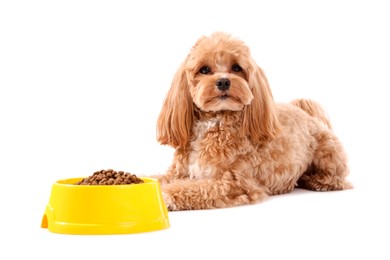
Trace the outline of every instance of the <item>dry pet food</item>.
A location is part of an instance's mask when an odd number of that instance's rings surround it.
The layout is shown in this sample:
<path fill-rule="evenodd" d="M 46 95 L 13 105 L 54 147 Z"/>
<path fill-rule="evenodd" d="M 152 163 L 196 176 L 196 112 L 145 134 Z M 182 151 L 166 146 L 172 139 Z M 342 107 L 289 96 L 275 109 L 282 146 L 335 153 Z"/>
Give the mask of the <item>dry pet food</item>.
<path fill-rule="evenodd" d="M 115 171 L 111 169 L 107 169 L 109 170 L 103 170 L 94 172 L 93 175 L 83 179 L 75 184 L 76 185 L 121 185 L 136 184 L 143 183 L 144 181 L 136 176 L 136 175 L 126 172 L 122 171 Z"/>

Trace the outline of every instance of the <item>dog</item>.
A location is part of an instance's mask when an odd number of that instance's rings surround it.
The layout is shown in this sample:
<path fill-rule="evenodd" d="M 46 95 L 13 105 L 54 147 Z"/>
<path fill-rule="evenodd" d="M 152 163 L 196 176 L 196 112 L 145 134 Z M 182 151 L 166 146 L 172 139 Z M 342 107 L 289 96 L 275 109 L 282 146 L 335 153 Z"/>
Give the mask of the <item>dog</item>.
<path fill-rule="evenodd" d="M 171 86 L 165 98 L 157 122 L 157 139 L 160 144 L 175 148 L 173 162 L 165 174 L 153 176 L 159 180 L 164 200 L 169 211 L 209 209 L 231 207 L 257 203 L 273 195 L 288 193 L 296 187 L 317 191 L 343 190 L 353 187 L 346 179 L 349 173 L 347 156 L 342 144 L 333 131 L 327 113 L 317 102 L 309 99 L 298 99 L 288 103 L 276 104 L 264 72 L 256 63 L 251 56 L 249 47 L 242 41 L 225 32 L 216 32 L 208 36 L 202 36 L 195 44 L 174 76 Z"/>

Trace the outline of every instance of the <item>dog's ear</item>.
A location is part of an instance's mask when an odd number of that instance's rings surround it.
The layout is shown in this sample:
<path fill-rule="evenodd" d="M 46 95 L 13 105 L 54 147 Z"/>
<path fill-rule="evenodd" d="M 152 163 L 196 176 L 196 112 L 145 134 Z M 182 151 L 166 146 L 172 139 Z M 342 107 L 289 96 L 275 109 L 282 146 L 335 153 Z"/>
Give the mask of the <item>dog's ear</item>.
<path fill-rule="evenodd" d="M 184 66 L 186 62 L 185 60 L 174 76 L 171 86 L 165 98 L 162 109 L 160 112 L 157 123 L 157 140 L 162 144 L 171 146 L 175 148 L 183 148 L 187 145 L 190 138 L 193 121 L 193 103 L 190 95 L 188 82 Z"/>
<path fill-rule="evenodd" d="M 262 69 L 252 60 L 248 69 L 247 70 L 247 75 L 248 83 L 251 88 L 254 97 L 251 103 L 244 108 L 243 123 L 241 134 L 248 136 L 255 142 L 263 140 L 269 140 L 275 137 L 279 131 L 280 126 L 276 112 L 275 103 L 266 77 Z"/>

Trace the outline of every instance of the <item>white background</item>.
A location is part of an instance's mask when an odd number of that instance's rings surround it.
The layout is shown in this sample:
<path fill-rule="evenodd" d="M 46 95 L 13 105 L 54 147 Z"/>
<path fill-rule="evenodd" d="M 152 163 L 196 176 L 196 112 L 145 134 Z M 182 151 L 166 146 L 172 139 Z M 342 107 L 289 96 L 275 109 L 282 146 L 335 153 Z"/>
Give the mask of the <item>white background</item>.
<path fill-rule="evenodd" d="M 0 162 L 2 179 L 0 191 L 1 211 L 0 215 L 1 259 L 20 259 L 24 254 L 30 258 L 83 259 L 288 259 L 389 259 L 389 190 L 389 135 L 390 39 L 390 10 L 384 1 L 213 1 L 209 0 L 183 1 L 15 1 L 0 2 Z M 171 162 L 173 151 L 158 144 L 155 138 L 157 117 L 174 73 L 197 39 L 216 30 L 229 32 L 246 42 L 257 62 L 266 72 L 277 103 L 301 97 L 313 98 L 325 106 L 336 130 L 350 157 L 351 179 L 356 189 L 340 192 L 319 193 L 297 190 L 290 194 L 273 197 L 261 204 L 221 210 L 175 212 L 169 213 L 171 228 L 164 230 L 141 234 L 98 236 L 57 235 L 39 227 L 50 193 L 52 183 L 59 179 L 91 175 L 95 170 L 108 168 L 129 171 L 138 175 L 163 173 Z"/>

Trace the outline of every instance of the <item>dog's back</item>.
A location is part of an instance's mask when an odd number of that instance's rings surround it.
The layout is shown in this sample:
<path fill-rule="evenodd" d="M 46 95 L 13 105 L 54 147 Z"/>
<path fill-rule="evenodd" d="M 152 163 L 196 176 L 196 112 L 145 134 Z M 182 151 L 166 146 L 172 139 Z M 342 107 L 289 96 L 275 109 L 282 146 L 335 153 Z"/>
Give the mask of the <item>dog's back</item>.
<path fill-rule="evenodd" d="M 296 99 L 291 102 L 293 105 L 299 107 L 311 116 L 316 118 L 318 119 L 326 125 L 330 129 L 332 129 L 332 127 L 328 116 L 326 112 L 320 104 L 312 100 L 308 99 Z"/>

